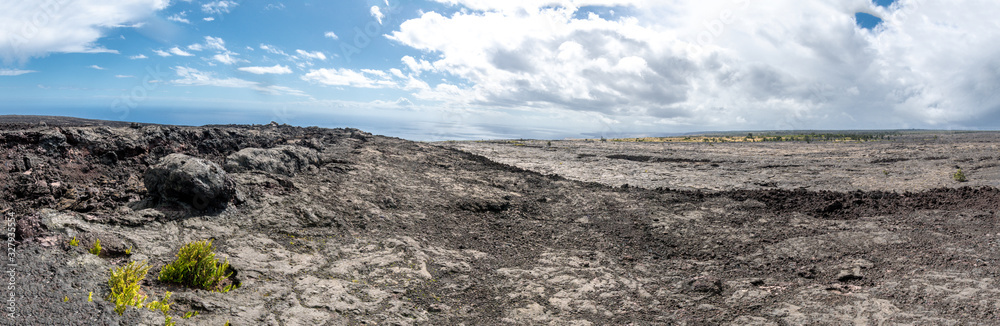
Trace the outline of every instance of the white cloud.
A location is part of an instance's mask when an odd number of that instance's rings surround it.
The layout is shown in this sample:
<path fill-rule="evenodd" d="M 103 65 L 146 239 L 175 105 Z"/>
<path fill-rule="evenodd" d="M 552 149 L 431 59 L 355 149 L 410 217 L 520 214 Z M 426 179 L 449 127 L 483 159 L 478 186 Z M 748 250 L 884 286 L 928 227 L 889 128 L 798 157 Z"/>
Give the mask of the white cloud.
<path fill-rule="evenodd" d="M 203 72 L 193 68 L 178 66 L 174 68 L 180 78 L 172 81 L 174 84 L 186 86 L 208 86 L 232 88 L 244 88 L 253 90 L 268 95 L 288 95 L 309 97 L 308 95 L 301 91 L 283 86 L 269 85 L 237 78 L 217 78 L 213 72 Z"/>
<path fill-rule="evenodd" d="M 206 36 L 205 39 L 206 40 L 205 47 L 209 49 L 212 49 L 220 51 L 227 51 L 224 40 L 220 38 L 210 36 Z"/>
<path fill-rule="evenodd" d="M 302 77 L 303 80 L 309 81 L 331 86 L 344 86 L 362 88 L 395 88 L 399 85 L 394 81 L 384 72 L 373 70 L 356 71 L 349 69 L 314 69 Z"/>
<path fill-rule="evenodd" d="M 203 20 L 207 22 L 210 22 L 215 20 L 215 18 L 213 17 L 204 17 Z"/>
<path fill-rule="evenodd" d="M 276 65 L 272 67 L 251 66 L 253 67 L 242 67 L 238 68 L 238 70 L 255 74 L 288 74 L 292 73 L 288 66 Z"/>
<path fill-rule="evenodd" d="M 878 7 L 868 1 L 816 2 L 781 0 L 765 5 L 739 0 L 729 2 L 626 0 L 549 1 L 545 0 L 494 1 L 480 0 L 437 0 L 442 3 L 466 7 L 446 16 L 432 11 L 405 22 L 388 38 L 425 53 L 419 57 L 403 57 L 402 63 L 415 77 L 432 70 L 435 80 L 407 81 L 420 99 L 447 100 L 474 106 L 596 112 L 629 127 L 639 123 L 693 129 L 774 129 L 947 127 L 976 124 L 989 119 L 1000 122 L 1000 51 L 984 44 L 1000 44 L 1000 32 L 993 19 L 1000 14 L 1000 3 L 987 4 L 970 0 L 944 3 L 900 0 L 890 8 Z M 870 12 L 886 20 L 875 32 L 858 28 L 854 21 L 854 12 Z M 579 9 L 588 6 L 622 5 L 617 17 L 602 17 Z M 447 82 L 440 81 L 439 73 L 449 77 Z"/>
<path fill-rule="evenodd" d="M 144 59 L 149 58 L 143 54 L 139 54 L 139 55 L 130 56 L 129 59 L 134 59 L 132 60 L 139 59 Z"/>
<path fill-rule="evenodd" d="M 29 73 L 33 73 L 38 71 L 29 70 L 11 69 L 0 69 L 0 76 L 17 76 Z"/>
<path fill-rule="evenodd" d="M 217 14 L 228 13 L 239 4 L 234 1 L 227 1 L 223 0 L 221 1 L 216 1 L 207 3 L 202 5 L 202 11 L 209 14 Z"/>
<path fill-rule="evenodd" d="M 171 54 L 179 56 L 194 56 L 194 55 L 188 52 L 182 50 L 178 47 L 174 47 L 169 50 L 170 54 Z"/>
<path fill-rule="evenodd" d="M 168 52 L 160 50 L 156 49 L 158 50 L 153 50 L 154 53 L 162 57 L 168 57 L 172 55 Z"/>
<path fill-rule="evenodd" d="M 383 14 L 378 6 L 372 6 L 370 9 L 370 13 L 372 17 L 376 19 L 379 24 L 382 24 L 382 19 L 384 18 L 384 14 Z"/>
<path fill-rule="evenodd" d="M 309 59 L 326 60 L 327 58 L 325 54 L 319 51 L 311 52 L 298 49 L 296 52 L 300 58 Z"/>
<path fill-rule="evenodd" d="M 190 24 L 190 22 L 186 17 L 187 11 L 183 11 L 176 14 L 167 17 L 167 20 L 183 23 L 188 24 Z"/>
<path fill-rule="evenodd" d="M 97 65 L 92 65 L 87 67 L 98 70 L 104 70 L 106 69 Z"/>
<path fill-rule="evenodd" d="M 206 49 L 210 50 L 223 51 L 227 51 L 224 40 L 220 38 L 209 36 L 205 36 L 205 42 L 192 44 L 187 47 L 189 50 L 196 51 L 201 51 Z"/>
<path fill-rule="evenodd" d="M 115 75 L 116 78 L 134 78 L 134 76 L 130 75 Z"/>
<path fill-rule="evenodd" d="M 262 50 L 266 51 L 273 54 L 278 54 L 284 56 L 289 56 L 288 54 L 283 51 L 279 49 L 278 49 L 272 45 L 262 44 L 258 47 Z"/>
<path fill-rule="evenodd" d="M 246 61 L 241 59 L 236 58 L 232 57 L 239 54 L 227 51 L 226 52 L 220 53 L 213 56 L 212 59 L 223 64 L 230 65 Z"/>
<path fill-rule="evenodd" d="M 169 4 L 169 0 L 76 0 L 74 1 L 4 1 L 3 10 L 0 10 L 0 55 L 6 63 L 18 62 L 23 63 L 33 57 L 40 57 L 52 53 L 117 53 L 117 51 L 105 48 L 95 43 L 112 27 L 122 26 L 139 21 L 164 8 Z"/>
<path fill-rule="evenodd" d="M 330 38 L 334 40 L 338 40 L 339 38 L 334 32 L 330 31 L 329 31 L 324 34 L 325 37 Z"/>

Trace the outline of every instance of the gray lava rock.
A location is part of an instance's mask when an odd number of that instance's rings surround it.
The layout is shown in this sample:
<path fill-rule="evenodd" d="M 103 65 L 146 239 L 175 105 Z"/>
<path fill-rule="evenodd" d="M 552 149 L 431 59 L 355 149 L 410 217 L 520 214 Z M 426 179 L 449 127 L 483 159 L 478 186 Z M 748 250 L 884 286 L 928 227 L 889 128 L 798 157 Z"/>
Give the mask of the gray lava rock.
<path fill-rule="evenodd" d="M 204 209 L 210 207 L 224 207 L 235 194 L 234 184 L 227 176 L 225 170 L 215 163 L 210 161 L 181 154 L 172 154 L 165 157 L 157 164 L 151 167 L 145 174 L 145 185 L 151 196 L 158 196 L 160 200 L 175 201 L 189 204 L 198 209 Z"/>
<path fill-rule="evenodd" d="M 272 173 L 292 176 L 299 172 L 307 169 L 311 166 L 318 164 L 320 160 L 319 154 L 316 150 L 299 146 L 288 146 L 286 145 L 268 149 L 256 148 L 246 148 L 227 157 L 226 164 L 226 170 L 230 172 L 242 172 L 252 170 L 257 170 Z"/>

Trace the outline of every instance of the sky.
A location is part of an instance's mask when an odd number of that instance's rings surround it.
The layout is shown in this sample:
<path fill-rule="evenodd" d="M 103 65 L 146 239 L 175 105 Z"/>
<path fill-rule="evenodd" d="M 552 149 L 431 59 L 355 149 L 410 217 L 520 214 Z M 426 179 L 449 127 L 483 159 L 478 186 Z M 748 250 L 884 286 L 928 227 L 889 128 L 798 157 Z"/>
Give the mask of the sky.
<path fill-rule="evenodd" d="M 68 115 L 88 118 L 189 125 L 285 123 L 298 126 L 351 127 L 378 134 L 418 140 L 525 138 L 548 139 L 671 135 L 695 131 L 857 129 L 999 129 L 1000 121 L 1000 2 L 989 0 L 843 0 L 839 1 L 757 0 L 346 0 L 332 1 L 220 0 L 0 0 L 0 114 Z"/>

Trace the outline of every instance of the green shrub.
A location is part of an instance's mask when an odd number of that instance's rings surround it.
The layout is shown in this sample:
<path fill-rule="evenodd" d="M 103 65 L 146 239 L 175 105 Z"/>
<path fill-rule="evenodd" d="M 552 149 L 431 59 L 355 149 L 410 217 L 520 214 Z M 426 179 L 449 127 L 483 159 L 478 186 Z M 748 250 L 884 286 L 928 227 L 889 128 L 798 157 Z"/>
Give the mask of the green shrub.
<path fill-rule="evenodd" d="M 124 313 L 125 307 L 130 306 L 141 308 L 144 304 L 147 297 L 141 292 L 139 283 L 145 278 L 150 267 L 144 261 L 140 263 L 132 261 L 127 265 L 116 269 L 112 269 L 108 282 L 111 292 L 108 299 L 115 304 L 115 312 L 120 315 Z"/>
<path fill-rule="evenodd" d="M 966 182 L 967 180 L 966 176 L 965 175 L 961 169 L 959 167 L 958 171 L 953 174 L 953 178 L 955 181 L 962 182 Z"/>
<path fill-rule="evenodd" d="M 89 252 L 95 255 L 99 256 L 102 249 L 101 244 L 100 246 L 100 241 L 98 238 L 93 245 L 89 250 Z"/>
<path fill-rule="evenodd" d="M 115 312 L 122 316 L 127 306 L 133 306 L 137 308 L 143 308 L 144 306 L 151 311 L 158 311 L 165 317 L 164 326 L 172 326 L 176 325 L 169 313 L 171 309 L 169 301 L 172 293 L 167 291 L 162 299 L 146 304 L 148 297 L 141 289 L 139 284 L 146 276 L 150 268 L 144 260 L 142 263 L 132 261 L 127 265 L 116 269 L 112 269 L 108 282 L 111 292 L 108 300 L 115 303 Z M 91 301 L 90 296 L 87 301 Z"/>
<path fill-rule="evenodd" d="M 75 247 L 79 245 L 79 240 L 77 240 L 75 236 L 70 240 L 69 244 Z"/>
<path fill-rule="evenodd" d="M 218 262 L 213 251 L 212 241 L 204 240 L 185 244 L 176 255 L 176 260 L 161 269 L 159 281 L 177 283 L 216 292 L 227 292 L 235 287 L 228 281 L 231 274 L 226 272 L 229 267 L 228 259 L 222 263 Z"/>
<path fill-rule="evenodd" d="M 171 292 L 167 291 L 162 299 L 158 301 L 154 301 L 150 303 L 147 307 L 150 311 L 157 311 L 161 312 L 165 319 L 164 326 L 172 326 L 176 325 L 176 322 L 172 321 L 173 316 L 168 315 L 171 309 L 170 307 L 169 300 L 172 294 Z"/>

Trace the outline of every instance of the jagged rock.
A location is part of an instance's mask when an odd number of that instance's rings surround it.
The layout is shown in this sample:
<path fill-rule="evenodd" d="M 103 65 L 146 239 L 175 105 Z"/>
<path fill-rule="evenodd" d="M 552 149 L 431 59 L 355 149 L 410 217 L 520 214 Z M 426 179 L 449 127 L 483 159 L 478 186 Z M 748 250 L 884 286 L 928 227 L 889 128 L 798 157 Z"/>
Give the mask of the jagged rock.
<path fill-rule="evenodd" d="M 204 209 L 210 207 L 224 207 L 235 194 L 233 183 L 227 176 L 225 171 L 216 163 L 182 154 L 172 154 L 165 157 L 157 164 L 151 167 L 145 174 L 145 185 L 150 195 L 160 200 L 175 201 L 189 204 L 198 209 Z"/>
<path fill-rule="evenodd" d="M 316 150 L 299 146 L 279 146 L 277 147 L 268 149 L 256 148 L 247 148 L 242 150 L 227 157 L 226 162 L 226 170 L 230 172 L 242 172 L 250 170 L 257 170 L 269 173 L 274 173 L 292 176 L 299 172 L 317 164 L 320 162 L 319 154 Z"/>

